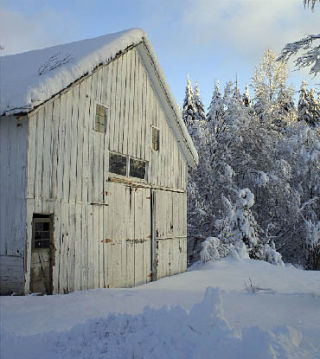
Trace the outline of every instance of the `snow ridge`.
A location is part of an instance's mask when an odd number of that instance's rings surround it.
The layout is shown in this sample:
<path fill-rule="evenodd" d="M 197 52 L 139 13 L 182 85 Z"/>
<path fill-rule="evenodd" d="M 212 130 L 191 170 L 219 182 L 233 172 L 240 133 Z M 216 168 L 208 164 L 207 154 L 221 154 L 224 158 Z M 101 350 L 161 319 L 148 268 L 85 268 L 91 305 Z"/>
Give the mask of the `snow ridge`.
<path fill-rule="evenodd" d="M 142 313 L 137 315 L 121 314 L 111 314 L 106 318 L 89 320 L 85 323 L 74 326 L 71 330 L 60 333 L 54 332 L 45 333 L 41 335 L 25 336 L 19 337 L 13 334 L 6 334 L 1 337 L 7 344 L 3 353 L 7 359 L 21 357 L 26 359 L 44 356 L 49 359 L 93 358 L 133 358 L 158 359 L 212 358 L 237 359 L 237 358 L 284 359 L 307 358 L 306 353 L 299 346 L 302 340 L 302 334 L 295 329 L 287 326 L 278 327 L 269 332 L 256 327 L 250 327 L 238 331 L 232 328 L 225 316 L 222 298 L 219 289 L 208 287 L 203 299 L 200 303 L 194 305 L 189 313 L 179 305 L 172 307 L 163 307 L 159 309 L 145 308 Z"/>

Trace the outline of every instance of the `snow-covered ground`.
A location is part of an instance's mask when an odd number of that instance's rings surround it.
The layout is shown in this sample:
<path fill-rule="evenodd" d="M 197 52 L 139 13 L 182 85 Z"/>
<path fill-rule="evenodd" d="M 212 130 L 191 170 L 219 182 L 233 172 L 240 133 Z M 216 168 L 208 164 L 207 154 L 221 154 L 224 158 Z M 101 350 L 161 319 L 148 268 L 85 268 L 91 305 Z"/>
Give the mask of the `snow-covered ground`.
<path fill-rule="evenodd" d="M 67 295 L 12 297 L 1 297 L 1 358 L 48 358 L 87 358 L 221 358 L 248 359 L 273 358 L 320 359 L 320 272 L 304 271 L 291 267 L 279 267 L 260 261 L 226 259 L 218 262 L 195 266 L 188 272 L 132 289 L 103 289 L 78 292 Z"/>

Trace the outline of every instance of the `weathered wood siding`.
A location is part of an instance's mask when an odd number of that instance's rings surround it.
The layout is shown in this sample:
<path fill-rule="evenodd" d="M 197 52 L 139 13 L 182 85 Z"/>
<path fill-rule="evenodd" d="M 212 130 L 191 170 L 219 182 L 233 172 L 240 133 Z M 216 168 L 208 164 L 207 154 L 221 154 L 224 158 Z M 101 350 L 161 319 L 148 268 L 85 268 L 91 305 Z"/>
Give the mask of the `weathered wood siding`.
<path fill-rule="evenodd" d="M 28 129 L 26 118 L 4 117 L 0 119 L 0 294 L 23 293 L 24 289 L 24 263 L 26 222 L 26 204 L 25 199 L 26 177 L 25 173 L 26 165 Z"/>
<path fill-rule="evenodd" d="M 184 250 L 184 239 L 186 228 L 185 190 L 186 186 L 186 163 L 167 120 L 166 105 L 160 101 L 153 82 L 153 78 L 144 65 L 137 49 L 133 48 L 105 66 L 101 66 L 91 75 L 81 80 L 28 115 L 29 129 L 26 196 L 27 200 L 27 237 L 28 249 L 31 244 L 33 213 L 53 214 L 54 228 L 54 241 L 53 292 L 67 292 L 79 289 L 102 287 L 129 286 L 150 281 L 151 239 L 151 222 L 150 187 L 179 189 L 181 193 L 159 190 L 156 223 L 161 227 L 163 221 L 168 221 L 164 207 L 169 199 L 174 220 L 179 222 L 174 226 L 178 240 L 173 240 L 175 234 L 165 232 L 163 240 L 169 244 L 159 244 L 159 259 L 164 252 L 168 259 L 160 259 L 165 263 L 171 263 L 171 269 L 160 269 L 159 276 L 173 274 L 186 268 L 185 254 L 175 257 Z M 144 184 L 147 188 L 142 189 L 123 184 L 108 182 L 109 150 L 148 161 L 148 179 Z M 94 131 L 95 110 L 97 102 L 108 107 L 106 134 Z M 151 147 L 151 137 L 152 125 L 160 129 L 160 152 L 154 152 Z M 26 292 L 29 287 L 31 250 L 28 250 Z M 172 263 L 176 260 L 180 263 L 177 267 Z"/>

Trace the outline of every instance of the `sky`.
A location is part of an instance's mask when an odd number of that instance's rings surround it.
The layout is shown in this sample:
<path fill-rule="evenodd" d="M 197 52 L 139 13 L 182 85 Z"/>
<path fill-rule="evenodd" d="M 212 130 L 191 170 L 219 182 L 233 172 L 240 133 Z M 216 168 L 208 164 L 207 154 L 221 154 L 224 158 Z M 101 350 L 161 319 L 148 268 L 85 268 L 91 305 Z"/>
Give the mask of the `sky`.
<path fill-rule="evenodd" d="M 131 28 L 142 28 L 147 32 L 177 102 L 181 105 L 184 98 L 187 74 L 194 85 L 197 80 L 205 107 L 209 105 L 215 80 L 219 80 L 223 89 L 226 81 L 235 81 L 237 75 L 241 91 L 253 76 L 255 67 L 261 59 L 265 50 L 269 48 L 279 53 L 286 43 L 297 40 L 306 35 L 319 33 L 320 25 L 320 5 L 313 11 L 304 8 L 302 0 L 89 0 L 0 0 L 0 43 L 3 48 L 1 55 L 17 53 L 98 36 Z M 302 78 L 314 86 L 320 81 L 309 76 L 307 70 L 301 71 L 290 71 L 289 80 L 298 90 Z"/>

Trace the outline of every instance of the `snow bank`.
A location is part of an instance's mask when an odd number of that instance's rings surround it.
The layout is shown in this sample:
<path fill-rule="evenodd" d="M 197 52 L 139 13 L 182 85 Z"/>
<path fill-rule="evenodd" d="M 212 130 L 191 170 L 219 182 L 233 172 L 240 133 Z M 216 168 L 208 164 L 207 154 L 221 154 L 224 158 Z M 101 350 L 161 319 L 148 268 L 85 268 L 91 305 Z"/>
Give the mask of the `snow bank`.
<path fill-rule="evenodd" d="M 218 289 L 208 288 L 201 303 L 195 304 L 189 313 L 180 306 L 152 309 L 148 307 L 139 315 L 111 314 L 105 319 L 91 320 L 85 323 L 74 327 L 69 331 L 61 333 L 51 332 L 46 334 L 27 337 L 18 337 L 12 334 L 5 334 L 2 340 L 7 344 L 2 354 L 4 358 L 11 359 L 22 357 L 26 359 L 39 357 L 68 359 L 75 358 L 83 359 L 92 358 L 134 358 L 157 359 L 170 358 L 174 359 L 197 358 L 208 358 L 212 357 L 230 359 L 247 358 L 262 359 L 301 358 L 306 357 L 304 351 L 299 348 L 301 340 L 301 333 L 290 327 L 282 327 L 270 332 L 253 327 L 240 331 L 233 329 L 225 317 L 223 309 L 223 303 Z"/>
<path fill-rule="evenodd" d="M 48 99 L 84 75 L 93 71 L 99 64 L 106 63 L 111 59 L 115 57 L 118 52 L 122 51 L 131 45 L 137 44 L 147 37 L 146 33 L 138 28 L 125 31 L 101 36 L 93 39 L 89 39 L 43 49 L 31 51 L 19 54 L 0 57 L 1 80 L 0 85 L 0 115 L 5 113 L 9 114 L 29 110 Z"/>
<path fill-rule="evenodd" d="M 0 357 L 6 359 L 19 358 L 30 359 L 45 358 L 52 359 L 95 358 L 207 358 L 228 359 L 232 358 L 258 359 L 265 358 L 320 359 L 320 272 L 299 270 L 291 266 L 281 267 L 264 262 L 245 259 L 238 261 L 228 258 L 217 262 L 199 263 L 187 272 L 134 288 L 120 289 L 101 289 L 72 293 L 67 295 L 11 297 L 0 297 L 1 322 L 0 345 Z M 248 280 L 254 290 L 248 291 Z"/>

